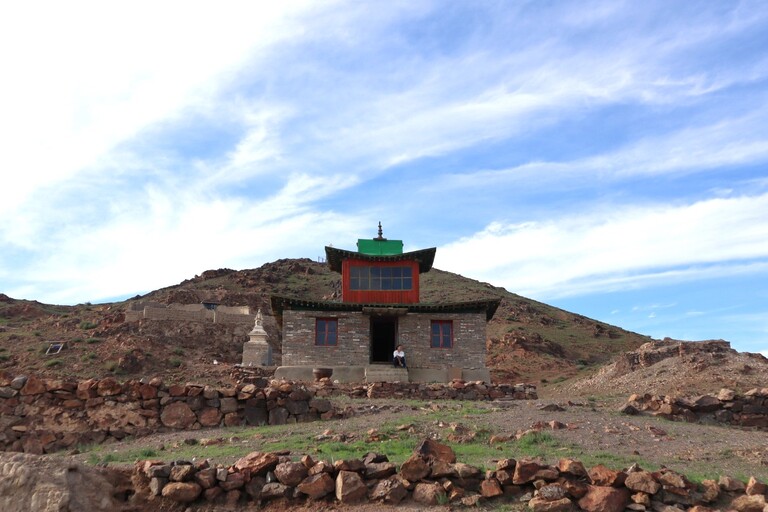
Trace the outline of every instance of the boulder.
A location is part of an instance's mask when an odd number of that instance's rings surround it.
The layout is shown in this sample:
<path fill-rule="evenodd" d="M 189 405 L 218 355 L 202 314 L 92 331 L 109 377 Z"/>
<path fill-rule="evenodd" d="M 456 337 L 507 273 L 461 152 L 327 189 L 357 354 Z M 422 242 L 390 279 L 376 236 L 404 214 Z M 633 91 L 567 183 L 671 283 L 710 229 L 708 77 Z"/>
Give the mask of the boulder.
<path fill-rule="evenodd" d="M 304 464 L 300 462 L 283 462 L 285 463 L 280 463 L 275 467 L 274 472 L 276 477 L 280 482 L 290 487 L 294 487 L 300 484 L 308 475 L 308 471 Z"/>
<path fill-rule="evenodd" d="M 652 474 L 646 471 L 637 471 L 629 474 L 626 478 L 624 485 L 631 490 L 636 491 L 640 491 L 652 495 L 657 493 L 661 488 L 661 484 L 655 480 Z"/>
<path fill-rule="evenodd" d="M 162 424 L 168 427 L 180 429 L 188 429 L 198 418 L 185 402 L 173 402 L 164 408 L 160 417 Z"/>
<path fill-rule="evenodd" d="M 114 396 L 122 393 L 123 389 L 122 385 L 115 379 L 111 377 L 107 377 L 99 381 L 96 387 L 98 397 L 99 396 Z"/>
<path fill-rule="evenodd" d="M 220 482 L 219 485 L 224 491 L 231 491 L 243 487 L 246 482 L 246 474 L 239 472 L 234 472 L 232 473 L 228 473 L 226 480 Z"/>
<path fill-rule="evenodd" d="M 221 421 L 223 416 L 219 409 L 211 407 L 207 407 L 200 410 L 197 414 L 198 421 L 202 427 L 214 427 L 219 425 Z"/>
<path fill-rule="evenodd" d="M 338 474 L 335 484 L 335 493 L 338 500 L 343 503 L 352 503 L 360 501 L 366 498 L 367 494 L 367 487 L 360 476 L 357 472 L 341 470 Z"/>
<path fill-rule="evenodd" d="M 403 478 L 409 481 L 418 481 L 430 475 L 431 469 L 424 459 L 417 454 L 413 454 L 401 465 L 400 474 Z"/>
<path fill-rule="evenodd" d="M 425 438 L 416 448 L 414 452 L 419 454 L 429 460 L 436 460 L 448 463 L 456 463 L 456 456 L 452 449 L 447 445 L 438 442 L 430 438 Z"/>
<path fill-rule="evenodd" d="M 239 471 L 243 471 L 248 470 L 251 475 L 265 475 L 269 471 L 273 470 L 277 466 L 279 462 L 278 456 L 272 453 L 252 452 L 234 463 L 233 467 Z"/>
<path fill-rule="evenodd" d="M 529 459 L 523 459 L 517 461 L 513 478 L 513 484 L 518 485 L 524 484 L 534 480 L 538 471 L 547 467 L 537 460 Z"/>
<path fill-rule="evenodd" d="M 415 502 L 431 506 L 437 505 L 446 498 L 446 492 L 441 484 L 434 482 L 424 482 L 416 484 L 412 497 Z"/>
<path fill-rule="evenodd" d="M 290 490 L 291 489 L 287 486 L 278 482 L 272 482 L 264 485 L 261 490 L 261 498 L 267 500 L 281 498 L 287 496 Z"/>
<path fill-rule="evenodd" d="M 622 486 L 627 476 L 625 472 L 612 470 L 601 464 L 592 468 L 587 472 L 591 483 L 595 486 L 607 486 L 618 487 Z"/>
<path fill-rule="evenodd" d="M 202 492 L 202 487 L 196 483 L 192 482 L 171 482 L 164 486 L 162 490 L 162 496 L 177 502 L 186 503 L 192 502 L 198 498 Z"/>
<path fill-rule="evenodd" d="M 588 473 L 582 462 L 572 459 L 568 458 L 564 458 L 559 460 L 558 465 L 558 470 L 562 473 L 566 473 L 578 477 L 587 477 Z"/>
<path fill-rule="evenodd" d="M 745 491 L 747 495 L 758 495 L 760 494 L 765 495 L 768 489 L 766 485 L 757 479 L 752 475 L 747 483 Z"/>
<path fill-rule="evenodd" d="M 480 487 L 480 494 L 485 498 L 492 498 L 503 495 L 503 491 L 500 482 L 495 478 L 490 478 L 482 481 Z"/>
<path fill-rule="evenodd" d="M 578 501 L 579 507 L 588 512 L 622 512 L 630 501 L 630 491 L 625 488 L 620 488 L 590 485 L 587 494 Z"/>
<path fill-rule="evenodd" d="M 301 482 L 297 486 L 298 491 L 308 496 L 313 499 L 319 499 L 334 491 L 335 489 L 335 483 L 332 477 L 327 473 L 319 473 L 308 477 L 307 477 Z"/>
<path fill-rule="evenodd" d="M 381 480 L 375 484 L 371 491 L 370 498 L 372 500 L 379 501 L 390 504 L 397 504 L 405 498 L 409 494 L 402 481 L 399 477 L 393 477 L 387 479 Z"/>
<path fill-rule="evenodd" d="M 731 503 L 731 508 L 734 509 L 738 512 L 762 512 L 766 507 L 766 497 L 761 494 L 757 495 L 745 495 L 735 498 Z"/>
<path fill-rule="evenodd" d="M 575 509 L 574 505 L 571 500 L 565 497 L 554 501 L 548 500 L 541 497 L 534 497 L 529 501 L 528 506 L 533 512 L 568 512 Z"/>

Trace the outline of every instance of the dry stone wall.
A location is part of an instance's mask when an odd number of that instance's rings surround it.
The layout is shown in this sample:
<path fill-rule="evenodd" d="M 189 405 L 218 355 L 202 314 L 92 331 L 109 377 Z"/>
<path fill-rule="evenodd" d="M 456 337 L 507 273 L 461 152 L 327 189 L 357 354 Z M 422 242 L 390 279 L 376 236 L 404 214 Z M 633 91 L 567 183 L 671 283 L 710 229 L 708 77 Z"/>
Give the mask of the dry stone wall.
<path fill-rule="evenodd" d="M 296 382 L 272 380 L 255 376 L 230 387 L 216 387 L 195 383 L 167 385 L 159 378 L 120 382 L 113 378 L 73 381 L 40 378 L 35 376 L 0 374 L 0 451 L 16 451 L 36 454 L 49 453 L 82 444 L 98 443 L 133 436 L 137 437 L 165 431 L 245 425 L 277 425 L 343 417 L 354 413 L 350 407 L 339 411 L 328 398 L 335 396 L 481 400 L 496 399 L 536 399 L 535 387 L 527 385 L 486 385 L 480 382 L 455 381 L 449 385 L 397 384 L 381 383 L 353 386 L 338 386 L 325 379 L 315 385 Z"/>
<path fill-rule="evenodd" d="M 215 387 L 195 384 L 165 385 L 160 378 L 119 382 L 112 378 L 73 381 L 46 379 L 26 375 L 14 376 L 0 374 L 0 450 L 41 454 L 69 448 L 79 444 L 100 443 L 109 439 L 118 440 L 128 436 L 142 436 L 157 432 L 208 427 L 297 423 L 340 417 L 344 414 L 336 410 L 328 399 L 316 397 L 314 391 L 300 383 L 260 380 L 231 387 Z"/>
<path fill-rule="evenodd" d="M 741 394 L 729 389 L 721 389 L 717 395 L 705 395 L 694 397 L 663 396 L 647 394 L 642 395 L 636 394 L 631 396 L 628 401 L 622 408 L 622 412 L 629 414 L 644 412 L 672 420 L 694 422 L 714 422 L 743 427 L 749 427 L 768 430 L 768 388 L 756 388 Z"/>
<path fill-rule="evenodd" d="M 537 459 L 500 458 L 493 469 L 484 470 L 458 461 L 451 447 L 426 438 L 399 467 L 382 454 L 369 453 L 361 458 L 330 461 L 316 461 L 310 456 L 292 457 L 288 454 L 253 452 L 227 467 L 210 465 L 208 461 L 165 463 L 161 461 L 140 461 L 135 466 L 137 493 L 149 502 L 210 503 L 233 509 L 247 509 L 280 500 L 284 502 L 280 509 L 290 509 L 292 505 L 313 504 L 319 509 L 331 506 L 371 502 L 393 505 L 412 503 L 425 507 L 445 504 L 475 506 L 484 501 L 505 499 L 525 504 L 534 512 L 550 512 L 580 510 L 600 512 L 687 510 L 698 512 L 713 510 L 734 510 L 738 512 L 766 511 L 766 485 L 753 477 L 746 483 L 727 476 L 694 484 L 683 475 L 670 470 L 646 471 L 636 465 L 626 470 L 614 470 L 602 465 L 587 469 L 580 461 L 562 458 L 554 466 Z"/>
<path fill-rule="evenodd" d="M 230 324 L 254 324 L 255 315 L 251 314 L 249 306 L 219 306 L 214 310 L 209 310 L 200 304 L 176 304 L 166 305 L 152 302 L 147 304 L 139 303 L 131 305 L 125 313 L 125 320 L 129 322 L 144 319 L 181 321 L 186 322 L 208 322 Z"/>

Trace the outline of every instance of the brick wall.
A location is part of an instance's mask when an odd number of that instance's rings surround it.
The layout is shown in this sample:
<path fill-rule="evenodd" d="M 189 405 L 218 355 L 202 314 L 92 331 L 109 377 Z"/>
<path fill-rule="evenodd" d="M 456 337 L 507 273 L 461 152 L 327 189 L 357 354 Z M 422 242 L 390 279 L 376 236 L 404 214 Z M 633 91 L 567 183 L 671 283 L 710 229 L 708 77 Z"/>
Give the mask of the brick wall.
<path fill-rule="evenodd" d="M 283 364 L 287 366 L 367 366 L 370 361 L 370 317 L 359 312 L 332 311 L 326 312 L 285 310 L 283 318 L 283 338 L 282 342 Z M 410 313 L 398 318 L 398 342 L 404 345 L 409 366 L 416 368 L 484 368 L 486 352 L 486 321 L 484 313 L 448 314 L 432 314 Z M 338 344 L 334 347 L 314 346 L 316 318 L 338 318 Z M 453 322 L 454 344 L 452 348 L 434 349 L 430 347 L 431 320 L 449 320 Z"/>

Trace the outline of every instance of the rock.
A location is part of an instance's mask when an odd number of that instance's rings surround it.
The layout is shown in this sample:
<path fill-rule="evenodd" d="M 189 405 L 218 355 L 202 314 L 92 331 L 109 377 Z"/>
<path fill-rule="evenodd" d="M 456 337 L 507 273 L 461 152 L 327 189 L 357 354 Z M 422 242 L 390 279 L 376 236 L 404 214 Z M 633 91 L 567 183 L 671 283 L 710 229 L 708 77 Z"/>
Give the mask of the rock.
<path fill-rule="evenodd" d="M 592 468 L 587 472 L 591 483 L 595 486 L 605 486 L 618 487 L 624 484 L 626 473 L 619 471 L 612 470 L 601 464 Z"/>
<path fill-rule="evenodd" d="M 432 479 L 437 479 L 445 477 L 454 477 L 458 476 L 455 468 L 453 464 L 448 463 L 440 461 L 434 461 L 431 465 L 431 473 L 430 475 Z"/>
<path fill-rule="evenodd" d="M 221 496 L 224 494 L 224 490 L 217 486 L 203 490 L 203 496 L 205 500 L 209 502 L 213 502 L 217 500 Z"/>
<path fill-rule="evenodd" d="M 278 482 L 273 482 L 271 483 L 267 483 L 262 487 L 260 497 L 266 500 L 281 498 L 287 496 L 290 490 L 291 489 L 287 486 Z"/>
<path fill-rule="evenodd" d="M 425 438 L 416 448 L 413 452 L 417 453 L 431 461 L 440 461 L 452 464 L 456 462 L 456 456 L 452 449 L 447 445 L 438 442 L 430 438 Z"/>
<path fill-rule="evenodd" d="M 367 494 L 367 487 L 358 473 L 351 471 L 345 471 L 343 470 L 338 473 L 335 484 L 335 493 L 338 500 L 343 503 L 352 503 L 360 501 L 366 498 Z"/>
<path fill-rule="evenodd" d="M 701 482 L 702 494 L 702 500 L 706 503 L 710 503 L 715 501 L 718 499 L 720 492 L 720 488 L 717 482 L 713 480 L 708 479 Z"/>
<path fill-rule="evenodd" d="M 766 497 L 761 494 L 757 495 L 744 495 L 738 497 L 731 502 L 731 508 L 732 508 L 739 512 L 762 512 L 766 507 Z"/>
<path fill-rule="evenodd" d="M 36 395 L 41 394 L 46 392 L 45 382 L 41 379 L 34 376 L 30 376 L 23 382 L 25 382 L 23 386 L 20 391 L 21 396 Z M 13 389 L 16 379 L 10 384 Z"/>
<path fill-rule="evenodd" d="M 718 479 L 718 484 L 721 490 L 732 492 L 743 492 L 747 489 L 744 483 L 729 476 L 723 475 Z"/>
<path fill-rule="evenodd" d="M 216 468 L 207 468 L 197 472 L 194 476 L 195 481 L 204 489 L 208 489 L 212 487 L 217 483 L 216 474 L 217 471 Z"/>
<path fill-rule="evenodd" d="M 536 475 L 539 470 L 546 468 L 539 460 L 527 459 L 517 460 L 513 480 L 514 485 L 519 485 L 534 481 Z"/>
<path fill-rule="evenodd" d="M 98 396 L 114 396 L 122 393 L 122 385 L 110 376 L 99 381 L 96 388 Z"/>
<path fill-rule="evenodd" d="M 562 485 L 556 483 L 542 486 L 538 490 L 538 496 L 548 501 L 556 501 L 566 497 L 567 491 Z"/>
<path fill-rule="evenodd" d="M 696 412 L 702 413 L 713 412 L 721 408 L 722 404 L 720 400 L 716 397 L 708 395 L 704 395 L 695 399 L 692 405 L 692 410 Z"/>
<path fill-rule="evenodd" d="M 243 471 L 248 470 L 251 475 L 265 475 L 267 471 L 273 470 L 277 465 L 279 461 L 278 456 L 272 453 L 252 452 L 234 463 L 233 467 L 239 471 Z"/>
<path fill-rule="evenodd" d="M 390 462 L 374 462 L 372 463 L 365 464 L 365 476 L 369 479 L 383 479 L 395 474 L 397 469 L 395 464 Z"/>
<path fill-rule="evenodd" d="M 218 408 L 207 407 L 200 410 L 197 414 L 197 419 L 201 426 L 206 427 L 214 427 L 219 425 L 221 421 L 223 416 L 221 412 Z"/>
<path fill-rule="evenodd" d="M 359 473 L 363 473 L 365 470 L 365 464 L 359 459 L 343 459 L 335 461 L 333 466 L 336 471 L 351 471 Z"/>
<path fill-rule="evenodd" d="M 748 482 L 745 490 L 746 494 L 751 496 L 760 494 L 765 495 L 767 490 L 768 490 L 768 486 L 755 478 L 754 476 L 751 476 Z"/>
<path fill-rule="evenodd" d="M 623 405 L 619 410 L 620 413 L 628 415 L 636 415 L 640 414 L 640 411 L 630 403 L 626 403 L 628 404 Z"/>
<path fill-rule="evenodd" d="M 629 502 L 630 492 L 627 488 L 617 488 L 611 487 L 590 485 L 587 494 L 578 501 L 579 507 L 588 512 L 622 512 Z"/>
<path fill-rule="evenodd" d="M 246 483 L 243 489 L 252 499 L 258 501 L 261 496 L 262 489 L 266 483 L 266 479 L 261 476 L 254 476 Z"/>
<path fill-rule="evenodd" d="M 458 477 L 464 479 L 471 478 L 475 478 L 479 477 L 481 473 L 480 469 L 474 466 L 465 463 L 457 462 L 454 466 Z"/>
<path fill-rule="evenodd" d="M 308 496 L 313 499 L 319 499 L 335 490 L 335 483 L 332 477 L 327 473 L 319 473 L 308 477 L 307 477 L 301 482 L 297 486 L 298 491 Z"/>
<path fill-rule="evenodd" d="M 416 484 L 416 485 L 413 491 L 412 499 L 416 502 L 426 505 L 433 506 L 442 502 L 446 497 L 445 489 L 439 484 L 435 482 L 424 482 Z"/>
<path fill-rule="evenodd" d="M 637 471 L 629 474 L 626 478 L 624 485 L 631 490 L 636 491 L 640 491 L 652 495 L 657 493 L 661 488 L 661 484 L 655 480 L 652 474 L 646 471 Z"/>
<path fill-rule="evenodd" d="M 726 388 L 722 388 L 717 395 L 717 399 L 721 401 L 731 401 L 735 399 L 736 395 L 736 391 Z"/>
<path fill-rule="evenodd" d="M 192 482 L 171 482 L 164 486 L 162 490 L 162 496 L 177 502 L 188 503 L 192 502 L 198 498 L 202 492 L 202 487 L 196 483 Z"/>
<path fill-rule="evenodd" d="M 562 473 L 566 473 L 578 477 L 587 477 L 588 473 L 582 462 L 569 458 L 559 459 L 558 466 L 558 470 Z"/>
<path fill-rule="evenodd" d="M 308 469 L 300 462 L 284 462 L 277 465 L 274 470 L 275 475 L 280 482 L 290 487 L 294 487 L 300 484 L 308 475 Z"/>
<path fill-rule="evenodd" d="M 219 486 L 225 491 L 231 491 L 243 487 L 246 482 L 246 474 L 239 472 L 234 472 L 232 473 L 228 473 L 226 480 L 219 483 Z"/>
<path fill-rule="evenodd" d="M 503 495 L 503 491 L 500 483 L 496 478 L 492 478 L 483 480 L 480 485 L 480 494 L 485 498 L 491 498 Z"/>
<path fill-rule="evenodd" d="M 658 482 L 662 484 L 666 489 L 673 488 L 684 489 L 689 487 L 689 483 L 684 476 L 673 471 L 665 470 L 654 474 Z"/>
<path fill-rule="evenodd" d="M 188 429 L 198 418 L 185 402 L 173 402 L 164 408 L 160 417 L 162 424 L 168 427 L 180 429 Z"/>
<path fill-rule="evenodd" d="M 179 465 L 171 467 L 170 472 L 170 480 L 173 482 L 184 482 L 192 479 L 195 473 L 195 468 L 191 465 Z"/>
<path fill-rule="evenodd" d="M 564 497 L 560 499 L 552 501 L 544 499 L 540 497 L 533 497 L 528 503 L 528 507 L 534 512 L 565 512 L 574 510 L 574 505 L 570 499 Z"/>
<path fill-rule="evenodd" d="M 17 390 L 21 390 L 25 385 L 28 379 L 28 376 L 24 375 L 19 375 L 12 379 L 9 385 L 13 389 Z"/>
<path fill-rule="evenodd" d="M 432 470 L 420 455 L 414 453 L 401 465 L 400 474 L 404 479 L 415 482 L 427 477 Z"/>
<path fill-rule="evenodd" d="M 408 494 L 408 492 L 403 484 L 401 479 L 396 477 L 381 480 L 375 484 L 371 492 L 370 497 L 371 500 L 379 501 L 390 504 L 397 504 L 405 498 Z"/>
<path fill-rule="evenodd" d="M 149 488 L 151 495 L 156 496 L 160 496 L 164 487 L 168 482 L 168 478 L 161 478 L 155 477 L 150 479 Z"/>

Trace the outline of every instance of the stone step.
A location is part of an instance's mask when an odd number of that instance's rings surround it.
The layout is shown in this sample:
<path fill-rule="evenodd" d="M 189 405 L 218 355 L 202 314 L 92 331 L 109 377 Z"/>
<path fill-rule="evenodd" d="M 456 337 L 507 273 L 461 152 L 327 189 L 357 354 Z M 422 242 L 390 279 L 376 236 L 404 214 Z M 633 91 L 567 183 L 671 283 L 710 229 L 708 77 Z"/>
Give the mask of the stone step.
<path fill-rule="evenodd" d="M 392 366 L 367 366 L 365 372 L 365 376 L 366 382 L 409 382 L 408 370 L 404 368 L 396 368 Z"/>

